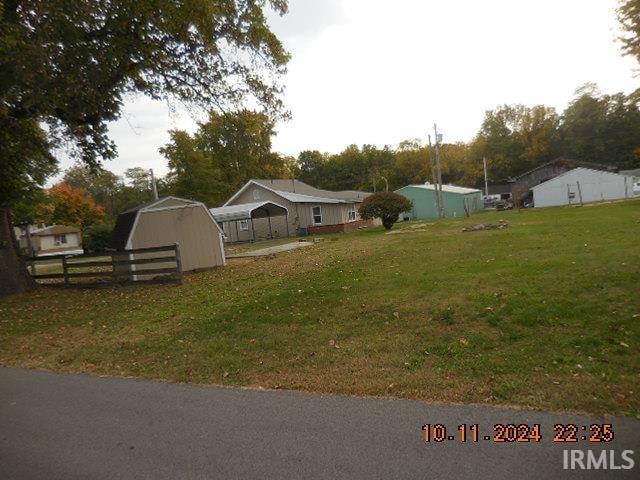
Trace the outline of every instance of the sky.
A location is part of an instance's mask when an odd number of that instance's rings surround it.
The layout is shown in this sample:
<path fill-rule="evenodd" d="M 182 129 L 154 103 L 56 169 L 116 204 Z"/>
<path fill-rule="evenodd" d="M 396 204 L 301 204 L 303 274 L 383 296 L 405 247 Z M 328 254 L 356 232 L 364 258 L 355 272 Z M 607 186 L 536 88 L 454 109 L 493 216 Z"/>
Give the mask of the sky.
<path fill-rule="evenodd" d="M 284 101 L 293 118 L 278 125 L 273 150 L 296 157 L 300 151 L 313 149 L 336 154 L 350 144 L 396 145 L 406 139 L 426 140 L 436 121 L 445 142 L 470 141 L 477 132 L 486 111 L 503 104 L 550 105 L 562 112 L 578 87 L 587 82 L 597 83 L 603 93 L 631 92 L 640 86 L 639 65 L 630 57 L 622 57 L 616 38 L 619 34 L 615 11 L 617 0 L 320 0 L 289 0 L 289 13 L 283 17 L 271 14 L 269 23 L 292 56 L 283 82 L 286 87 Z M 127 98 L 121 119 L 110 125 L 110 135 L 118 147 L 119 157 L 103 165 L 118 175 L 132 167 L 153 168 L 159 177 L 167 172 L 167 161 L 157 150 L 168 142 L 170 129 L 196 130 L 196 116 L 141 96 Z M 74 163 L 71 157 L 61 161 L 62 170 Z"/>

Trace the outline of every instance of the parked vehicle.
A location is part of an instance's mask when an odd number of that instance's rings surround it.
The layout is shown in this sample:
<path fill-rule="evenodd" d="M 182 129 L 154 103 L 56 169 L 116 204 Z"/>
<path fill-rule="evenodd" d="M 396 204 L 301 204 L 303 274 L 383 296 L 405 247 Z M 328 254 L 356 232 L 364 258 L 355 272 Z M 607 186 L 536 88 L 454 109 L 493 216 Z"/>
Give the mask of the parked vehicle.
<path fill-rule="evenodd" d="M 513 204 L 511 202 L 504 200 L 500 200 L 495 203 L 495 207 L 497 211 L 508 210 L 513 208 Z"/>

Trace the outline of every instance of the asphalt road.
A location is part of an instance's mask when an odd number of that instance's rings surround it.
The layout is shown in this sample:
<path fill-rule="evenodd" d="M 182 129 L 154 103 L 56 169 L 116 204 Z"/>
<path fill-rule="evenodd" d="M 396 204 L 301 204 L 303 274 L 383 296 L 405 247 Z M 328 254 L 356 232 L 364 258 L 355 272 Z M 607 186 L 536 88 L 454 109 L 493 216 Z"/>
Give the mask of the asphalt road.
<path fill-rule="evenodd" d="M 118 378 L 105 378 L 14 369 L 0 369 L 0 479 L 337 479 L 454 479 L 587 478 L 640 478 L 640 422 L 634 419 L 612 418 L 599 419 L 477 406 L 443 406 L 411 401 L 330 396 L 284 391 L 267 391 L 197 386 Z M 574 449 L 597 452 L 603 449 L 614 451 L 614 466 L 628 465 L 621 456 L 623 450 L 635 450 L 633 470 L 563 470 L 563 450 Z M 611 442 L 563 444 L 552 442 L 554 423 L 585 425 L 611 423 L 615 436 Z M 541 442 L 519 443 L 485 441 L 483 436 L 492 434 L 494 423 L 541 424 Z M 458 424 L 479 424 L 480 439 L 477 443 L 457 441 L 424 442 L 421 426 L 426 423 L 447 425 L 447 435 L 456 433 Z"/>

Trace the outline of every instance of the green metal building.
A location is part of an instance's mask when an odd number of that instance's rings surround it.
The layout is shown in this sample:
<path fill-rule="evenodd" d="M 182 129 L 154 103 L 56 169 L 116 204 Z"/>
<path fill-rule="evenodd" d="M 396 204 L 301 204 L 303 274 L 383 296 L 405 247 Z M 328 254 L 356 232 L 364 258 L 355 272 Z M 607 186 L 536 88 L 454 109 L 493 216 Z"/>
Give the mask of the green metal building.
<path fill-rule="evenodd" d="M 483 199 L 481 190 L 449 185 L 442 185 L 442 191 L 445 215 L 447 217 L 463 217 L 468 216 L 482 209 L 483 207 Z M 436 198 L 435 185 L 427 183 L 426 184 L 410 185 L 401 188 L 395 191 L 406 197 L 413 202 L 413 206 L 411 210 L 400 215 L 400 220 L 422 220 L 438 218 L 436 206 Z"/>

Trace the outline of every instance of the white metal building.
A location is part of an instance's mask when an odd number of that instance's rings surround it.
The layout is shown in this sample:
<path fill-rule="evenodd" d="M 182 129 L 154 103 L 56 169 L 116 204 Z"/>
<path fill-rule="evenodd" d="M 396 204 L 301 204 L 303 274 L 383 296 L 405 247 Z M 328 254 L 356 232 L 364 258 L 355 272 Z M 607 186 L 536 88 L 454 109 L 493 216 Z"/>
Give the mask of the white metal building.
<path fill-rule="evenodd" d="M 633 197 L 633 178 L 625 175 L 582 167 L 578 167 L 549 180 L 532 187 L 534 204 L 535 207 L 542 207 L 566 205 L 621 199 Z"/>

